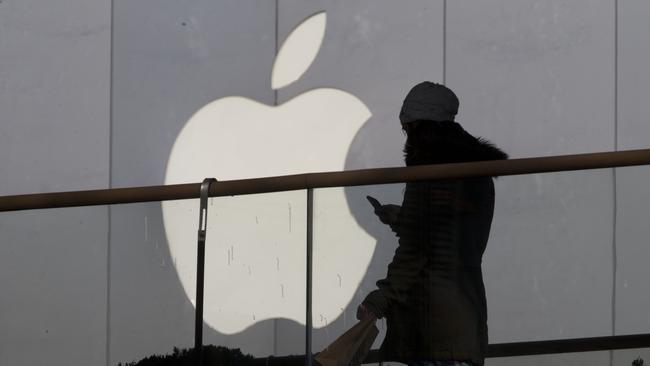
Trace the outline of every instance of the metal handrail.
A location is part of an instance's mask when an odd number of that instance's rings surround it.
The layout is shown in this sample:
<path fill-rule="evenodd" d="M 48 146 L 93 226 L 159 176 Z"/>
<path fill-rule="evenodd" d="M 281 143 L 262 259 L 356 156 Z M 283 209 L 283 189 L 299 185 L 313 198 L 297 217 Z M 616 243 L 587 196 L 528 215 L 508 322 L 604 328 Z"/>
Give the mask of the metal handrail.
<path fill-rule="evenodd" d="M 209 197 L 227 196 L 318 188 L 348 186 L 397 183 L 428 180 L 434 180 L 488 176 L 502 176 L 593 169 L 597 169 L 650 164 L 650 149 L 635 150 L 517 159 L 417 166 L 394 168 L 385 168 L 330 172 L 312 173 L 261 178 L 220 181 L 210 187 Z M 116 204 L 199 198 L 201 182 L 184 184 L 93 190 L 66 192 L 0 196 L 0 212 L 7 211 Z"/>
<path fill-rule="evenodd" d="M 486 358 L 492 358 L 552 354 L 601 351 L 621 349 L 650 348 L 650 334 L 635 334 L 631 335 L 596 337 L 552 340 L 521 342 L 490 344 L 487 349 Z M 304 365 L 305 355 L 288 355 L 290 356 L 269 357 L 255 358 L 255 365 L 264 366 L 299 366 Z M 365 364 L 382 362 L 383 361 L 378 350 L 371 350 L 363 363 Z"/>

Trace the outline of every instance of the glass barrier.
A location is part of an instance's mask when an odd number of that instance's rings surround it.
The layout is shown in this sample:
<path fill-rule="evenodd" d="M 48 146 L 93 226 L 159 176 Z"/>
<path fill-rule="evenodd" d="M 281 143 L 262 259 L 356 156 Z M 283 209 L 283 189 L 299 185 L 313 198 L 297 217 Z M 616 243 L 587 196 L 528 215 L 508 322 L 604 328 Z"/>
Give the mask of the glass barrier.
<path fill-rule="evenodd" d="M 635 349 L 617 350 L 611 351 L 611 355 L 612 365 L 617 366 L 627 366 L 629 365 L 636 366 L 640 366 L 647 365 L 650 358 L 650 348 L 643 348 L 639 349 Z M 633 362 L 639 359 L 643 360 L 643 363 L 638 363 L 635 365 L 633 365 Z"/>
<path fill-rule="evenodd" d="M 313 351 L 318 352 L 323 350 L 348 329 L 357 323 L 356 313 L 357 307 L 368 293 L 376 288 L 374 282 L 386 275 L 386 269 L 397 244 L 394 233 L 375 216 L 373 207 L 366 196 L 374 197 L 384 203 L 393 203 L 400 204 L 404 184 L 353 187 L 340 187 L 314 190 L 314 218 L 313 241 L 314 245 L 313 318 Z M 385 320 L 380 320 L 377 325 L 380 333 L 372 349 L 378 348 L 385 332 Z"/>
<path fill-rule="evenodd" d="M 644 241 L 647 226 L 643 209 L 650 201 L 650 191 L 634 182 L 650 178 L 650 167 L 619 168 L 615 186 L 612 169 L 593 170 L 501 177 L 494 180 L 496 198 L 490 235 L 482 262 L 482 270 L 487 296 L 489 343 L 502 343 L 604 336 L 612 335 L 614 323 L 617 335 L 647 332 L 650 326 L 647 316 L 646 295 L 639 287 L 647 274 L 649 251 Z M 405 185 L 392 185 L 318 189 L 314 193 L 314 276 L 313 351 L 319 353 L 357 322 L 355 316 L 357 307 L 376 286 L 375 282 L 385 277 L 398 245 L 398 238 L 388 225 L 382 224 L 366 196 L 372 196 L 382 204 L 401 204 Z M 559 364 L 575 359 L 578 364 L 609 364 L 610 351 L 568 354 L 491 359 L 488 364 Z M 382 319 L 377 324 L 379 334 L 372 348 L 378 349 L 386 334 L 387 323 Z M 636 279 L 636 299 L 640 304 L 624 298 L 626 283 L 632 284 Z M 460 205 L 471 206 L 473 202 L 465 202 Z"/>
<path fill-rule="evenodd" d="M 206 320 L 222 335 L 205 338 L 209 343 L 230 345 L 256 357 L 279 356 L 298 353 L 304 355 L 305 333 L 306 282 L 306 190 L 210 199 L 212 213 L 208 222 L 208 238 L 206 250 L 206 310 L 210 308 L 212 319 L 206 312 Z"/>
<path fill-rule="evenodd" d="M 106 363 L 107 257 L 108 225 L 108 209 L 100 206 L 9 212 L 0 213 L 0 327 L 0 365 L 102 365 Z"/>
<path fill-rule="evenodd" d="M 177 270 L 188 266 L 184 259 L 179 262 L 173 254 L 165 233 L 165 227 L 162 217 L 161 204 L 157 202 L 111 206 L 110 277 L 109 365 L 124 364 L 137 361 L 150 356 L 172 354 L 174 347 L 181 349 L 193 347 L 194 325 L 194 310 L 190 296 L 194 296 L 194 291 L 186 292 L 181 279 L 183 275 Z M 196 255 L 196 233 L 187 237 L 185 249 Z M 197 223 L 181 222 L 187 229 L 196 232 Z M 188 212 L 188 222 L 192 215 Z"/>
<path fill-rule="evenodd" d="M 285 355 L 292 351 L 295 342 L 300 348 L 296 351 L 304 355 L 306 202 L 305 190 L 268 194 L 209 198 L 205 258 L 205 282 L 203 343 L 209 354 L 211 346 L 227 347 L 255 357 Z M 197 239 L 199 211 L 199 199 L 112 206 L 111 271 L 111 364 L 135 361 L 154 354 L 172 354 L 174 347 L 181 350 L 194 347 L 194 322 L 196 298 Z"/>
<path fill-rule="evenodd" d="M 617 245 L 616 256 L 616 334 L 628 334 L 649 333 L 650 325 L 650 291 L 648 291 L 648 281 L 650 269 L 650 253 L 648 209 L 650 205 L 650 187 L 647 182 L 650 182 L 650 166 L 616 168 L 617 192 L 616 241 Z M 650 363 L 650 357 L 645 360 Z"/>
<path fill-rule="evenodd" d="M 486 359 L 485 366 L 499 366 L 532 365 L 549 366 L 572 365 L 610 365 L 610 351 L 600 351 L 598 352 L 586 352 L 574 353 L 552 354 L 524 356 L 513 357 L 493 358 Z M 626 363 L 614 364 L 611 366 L 632 366 L 633 359 L 629 359 Z"/>
<path fill-rule="evenodd" d="M 199 200 L 193 200 L 1 213 L 0 218 L 2 237 L 0 275 L 0 327 L 3 331 L 0 363 L 27 364 L 124 364 L 193 347 L 194 335 L 197 236 Z M 494 180 L 496 198 L 490 236 L 481 262 L 487 297 L 488 333 L 490 344 L 646 333 L 650 326 L 647 311 L 650 301 L 646 283 L 648 259 L 646 206 L 650 203 L 650 191 L 639 182 L 650 180 L 650 167 L 616 168 L 616 180 L 611 169 L 501 177 Z M 307 190 L 209 199 L 206 252 L 203 344 L 233 348 L 258 358 L 305 354 L 306 322 Z M 403 184 L 319 189 L 313 190 L 313 271 L 312 350 L 319 353 L 355 324 L 357 307 L 385 275 L 398 247 L 398 237 L 391 227 L 380 222 L 369 196 L 381 204 L 401 205 L 407 190 Z M 650 361 L 648 349 L 640 349 L 487 359 L 487 365 L 534 364 L 606 364 L 629 365 L 637 356 Z M 388 323 L 382 318 L 372 349 L 378 349 L 387 334 Z M 471 211 L 472 202 L 463 202 L 463 208 Z"/>

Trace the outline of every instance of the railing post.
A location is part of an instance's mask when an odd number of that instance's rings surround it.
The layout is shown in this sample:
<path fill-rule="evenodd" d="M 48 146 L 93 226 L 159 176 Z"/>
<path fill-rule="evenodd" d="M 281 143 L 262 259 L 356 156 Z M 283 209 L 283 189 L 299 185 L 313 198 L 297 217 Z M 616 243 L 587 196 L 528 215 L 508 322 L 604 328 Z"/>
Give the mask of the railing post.
<path fill-rule="evenodd" d="M 312 366 L 312 314 L 312 300 L 313 248 L 313 188 L 307 188 L 307 216 L 306 249 L 306 339 L 305 362 L 305 366 Z"/>
<path fill-rule="evenodd" d="M 207 221 L 209 189 L 211 184 L 217 180 L 213 178 L 206 178 L 202 183 L 200 189 L 200 208 L 198 234 L 197 257 L 196 292 L 195 332 L 195 345 L 196 365 L 199 366 L 203 365 L 202 339 L 203 323 L 204 282 L 205 245 L 207 226 Z"/>

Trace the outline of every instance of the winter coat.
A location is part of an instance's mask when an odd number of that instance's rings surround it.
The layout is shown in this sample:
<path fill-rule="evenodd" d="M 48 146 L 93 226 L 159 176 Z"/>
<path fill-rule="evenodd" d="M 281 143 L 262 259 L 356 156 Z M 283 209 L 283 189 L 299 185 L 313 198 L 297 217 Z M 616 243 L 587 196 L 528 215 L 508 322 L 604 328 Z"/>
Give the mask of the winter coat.
<path fill-rule="evenodd" d="M 487 311 L 485 291 L 481 268 L 482 257 L 487 244 L 494 208 L 494 185 L 491 177 L 407 183 L 402 206 L 394 228 L 399 238 L 399 245 L 388 268 L 387 277 L 377 282 L 378 289 L 368 295 L 362 304 L 380 317 L 386 317 L 388 330 L 380 350 L 383 360 L 405 362 L 423 360 L 450 360 L 467 361 L 483 366 L 487 343 Z M 454 122 L 453 131 L 436 146 L 444 146 L 456 161 L 487 160 L 506 159 L 506 155 L 485 140 L 474 138 Z"/>

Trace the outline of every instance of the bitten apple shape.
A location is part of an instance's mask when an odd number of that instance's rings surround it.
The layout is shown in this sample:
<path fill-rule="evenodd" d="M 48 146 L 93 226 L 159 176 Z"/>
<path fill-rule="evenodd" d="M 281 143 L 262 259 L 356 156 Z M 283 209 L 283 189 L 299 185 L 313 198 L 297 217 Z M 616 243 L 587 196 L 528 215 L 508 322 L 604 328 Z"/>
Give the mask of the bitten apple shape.
<path fill-rule="evenodd" d="M 367 107 L 354 95 L 338 89 L 320 88 L 301 94 L 279 106 L 270 106 L 242 97 L 226 97 L 210 103 L 195 113 L 179 133 L 171 152 L 166 171 L 165 184 L 200 182 L 206 177 L 228 180 L 323 171 L 343 171 L 349 147 L 358 130 L 371 115 Z M 306 195 L 304 191 L 212 198 L 209 211 L 206 249 L 205 296 L 204 318 L 206 323 L 225 334 L 237 333 L 264 319 L 285 318 L 305 324 L 305 281 Z M 338 317 L 351 301 L 367 269 L 374 250 L 375 240 L 357 224 L 348 207 L 343 188 L 315 189 L 314 240 L 313 325 L 321 328 Z M 193 303 L 195 298 L 196 244 L 198 200 L 162 202 L 163 220 L 172 258 L 183 288 Z M 276 60 L 276 64 L 296 50 L 304 65 L 285 69 L 305 71 L 319 49 L 311 44 L 312 54 L 299 54 L 307 48 L 291 41 L 293 34 L 310 40 L 307 29 L 311 27 L 317 30 L 320 21 L 324 33 L 324 12 L 304 21 L 287 40 Z M 296 75 L 288 75 L 284 80 L 295 81 Z M 283 77 L 278 77 L 278 85 L 282 86 Z M 285 47 L 290 50 L 281 57 Z"/>
<path fill-rule="evenodd" d="M 363 104 L 352 95 L 333 89 L 317 89 L 299 96 L 279 107 L 267 106 L 248 99 L 232 97 L 218 100 L 204 107 L 191 119 L 179 135 L 170 157 L 165 184 L 197 182 L 208 176 L 224 180 L 292 174 L 307 172 L 343 170 L 347 150 L 357 130 L 370 114 Z M 206 257 L 206 303 L 204 314 L 206 322 L 225 334 L 238 332 L 260 320 L 277 317 L 288 318 L 304 324 L 305 278 L 305 192 L 285 192 L 281 193 L 213 199 L 209 212 Z M 374 249 L 374 241 L 356 223 L 349 210 L 342 187 L 315 191 L 314 260 L 314 325 L 321 326 L 321 318 L 334 320 L 348 304 L 365 273 Z M 163 213 L 168 242 L 185 291 L 192 300 L 195 289 L 196 233 L 198 206 L 197 200 L 164 202 Z M 353 263 L 346 262 L 343 258 L 355 258 Z"/>

